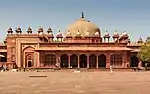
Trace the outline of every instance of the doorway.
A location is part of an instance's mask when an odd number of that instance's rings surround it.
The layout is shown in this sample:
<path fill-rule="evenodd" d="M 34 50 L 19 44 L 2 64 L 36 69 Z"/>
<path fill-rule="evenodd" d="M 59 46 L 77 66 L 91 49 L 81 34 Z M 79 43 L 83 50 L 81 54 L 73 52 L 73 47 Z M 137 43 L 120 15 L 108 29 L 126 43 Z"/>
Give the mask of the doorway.
<path fill-rule="evenodd" d="M 32 61 L 28 61 L 28 67 L 32 67 Z"/>

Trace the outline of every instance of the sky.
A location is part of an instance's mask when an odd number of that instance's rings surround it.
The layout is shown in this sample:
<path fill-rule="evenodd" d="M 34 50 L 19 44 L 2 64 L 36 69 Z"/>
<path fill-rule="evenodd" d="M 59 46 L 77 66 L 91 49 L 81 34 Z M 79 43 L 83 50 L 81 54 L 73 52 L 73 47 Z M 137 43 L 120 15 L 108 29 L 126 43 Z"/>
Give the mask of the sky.
<path fill-rule="evenodd" d="M 114 32 L 116 30 L 120 33 L 126 30 L 130 37 L 131 41 L 137 41 L 139 37 L 142 37 L 144 41 L 149 35 L 150 37 L 150 0 L 0 0 L 0 41 L 4 40 L 7 34 L 7 29 L 11 26 L 15 31 L 15 28 L 19 26 L 21 27 L 23 32 L 26 33 L 27 27 L 31 26 L 35 34 L 40 26 L 44 28 L 45 33 L 49 26 L 50 27 L 52 28 L 54 33 L 55 33 L 56 35 L 59 30 L 63 33 L 68 29 L 66 28 L 81 17 L 81 12 L 84 12 L 85 18 L 93 23 L 98 27 L 101 29 L 102 37 L 107 29 L 111 36 Z"/>

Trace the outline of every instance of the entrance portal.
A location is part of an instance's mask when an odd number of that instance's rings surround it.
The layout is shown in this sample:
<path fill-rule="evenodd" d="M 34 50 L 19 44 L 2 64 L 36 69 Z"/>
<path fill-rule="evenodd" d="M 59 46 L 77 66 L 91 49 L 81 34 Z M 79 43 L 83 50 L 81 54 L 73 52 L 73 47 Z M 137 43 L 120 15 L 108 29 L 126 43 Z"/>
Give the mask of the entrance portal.
<path fill-rule="evenodd" d="M 80 68 L 86 68 L 87 66 L 87 56 L 85 54 L 81 54 L 80 57 Z"/>

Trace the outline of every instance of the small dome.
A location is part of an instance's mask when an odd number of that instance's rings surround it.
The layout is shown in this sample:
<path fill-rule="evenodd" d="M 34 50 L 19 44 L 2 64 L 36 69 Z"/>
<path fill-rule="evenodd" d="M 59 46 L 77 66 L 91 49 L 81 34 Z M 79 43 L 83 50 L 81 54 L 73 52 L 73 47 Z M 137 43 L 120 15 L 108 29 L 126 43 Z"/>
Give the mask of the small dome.
<path fill-rule="evenodd" d="M 69 30 L 67 33 L 67 36 L 70 36 L 71 34 Z"/>
<path fill-rule="evenodd" d="M 117 31 L 116 29 L 113 35 L 113 38 L 118 38 L 119 37 L 119 33 Z"/>
<path fill-rule="evenodd" d="M 89 31 L 89 33 L 91 36 L 95 36 L 95 33 L 98 32 L 99 32 L 100 35 L 100 30 L 96 25 L 89 21 L 84 18 L 84 14 L 82 12 L 82 17 L 78 20 L 76 21 L 68 27 L 67 31 L 70 31 L 71 32 L 71 36 L 76 36 L 78 34 L 78 30 L 81 36 L 86 36 L 87 31 Z M 67 32 L 64 34 L 67 35 Z"/>
<path fill-rule="evenodd" d="M 118 35 L 118 31 L 116 29 L 113 35 Z"/>
<path fill-rule="evenodd" d="M 86 36 L 90 36 L 90 34 L 88 30 L 87 29 Z"/>
<path fill-rule="evenodd" d="M 9 33 L 13 33 L 13 31 L 11 27 L 8 27 L 10 28 L 6 31 Z"/>
<path fill-rule="evenodd" d="M 66 38 L 72 38 L 71 33 L 69 30 L 66 34 Z"/>
<path fill-rule="evenodd" d="M 47 35 L 49 35 L 49 37 L 54 38 L 53 33 L 51 32 Z"/>
<path fill-rule="evenodd" d="M 105 35 L 109 35 L 109 34 L 106 30 Z"/>
<path fill-rule="evenodd" d="M 43 33 L 43 28 L 41 26 L 38 30 L 38 33 Z"/>
<path fill-rule="evenodd" d="M 56 36 L 56 38 L 63 38 L 63 36 L 61 32 L 60 33 L 60 29 L 58 33 Z"/>
<path fill-rule="evenodd" d="M 50 31 L 49 35 L 53 35 L 52 31 L 51 33 Z"/>
<path fill-rule="evenodd" d="M 125 31 L 121 34 L 124 36 L 128 36 L 127 32 Z"/>
<path fill-rule="evenodd" d="M 142 39 L 143 38 L 139 37 L 139 40 L 142 41 Z"/>
<path fill-rule="evenodd" d="M 17 29 L 16 27 L 16 33 L 22 33 L 20 26 L 19 25 Z"/>
<path fill-rule="evenodd" d="M 111 37 L 110 36 L 107 30 L 106 31 L 104 35 L 105 38 Z"/>
<path fill-rule="evenodd" d="M 141 37 L 139 37 L 138 42 L 138 43 L 142 43 L 143 41 Z"/>
<path fill-rule="evenodd" d="M 29 27 L 27 31 L 27 33 L 32 33 L 32 30 L 30 26 Z"/>
<path fill-rule="evenodd" d="M 81 36 L 80 32 L 79 31 L 78 29 L 78 33 L 77 31 L 76 36 Z"/>
<path fill-rule="evenodd" d="M 140 36 L 138 41 L 143 41 L 141 37 Z"/>
<path fill-rule="evenodd" d="M 95 32 L 95 36 L 100 36 L 99 32 Z"/>
<path fill-rule="evenodd" d="M 52 29 L 49 27 L 47 31 L 47 33 L 52 33 Z"/>

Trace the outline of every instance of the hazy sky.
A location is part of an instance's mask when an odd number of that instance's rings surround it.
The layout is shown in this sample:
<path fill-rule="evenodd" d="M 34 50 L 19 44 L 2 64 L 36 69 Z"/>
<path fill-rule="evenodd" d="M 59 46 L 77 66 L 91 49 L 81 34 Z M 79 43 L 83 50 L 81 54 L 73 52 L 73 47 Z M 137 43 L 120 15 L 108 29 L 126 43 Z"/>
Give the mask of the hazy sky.
<path fill-rule="evenodd" d="M 85 12 L 85 18 L 89 20 L 95 24 L 101 29 L 102 35 L 104 35 L 106 28 L 111 35 L 113 34 L 115 29 L 117 29 L 120 33 L 126 30 L 129 34 L 132 41 L 136 41 L 140 36 L 144 39 L 148 36 L 150 36 L 150 0 L 0 0 L 0 41 L 3 41 L 7 33 L 7 29 L 11 26 L 14 30 L 17 26 L 20 26 L 25 34 L 28 27 L 28 25 L 32 27 L 35 33 L 36 33 L 39 26 L 42 26 L 46 31 L 50 25 L 51 29 L 52 28 L 56 35 L 59 30 L 60 30 L 65 33 L 66 28 L 73 22 L 81 17 L 81 12 Z"/>

